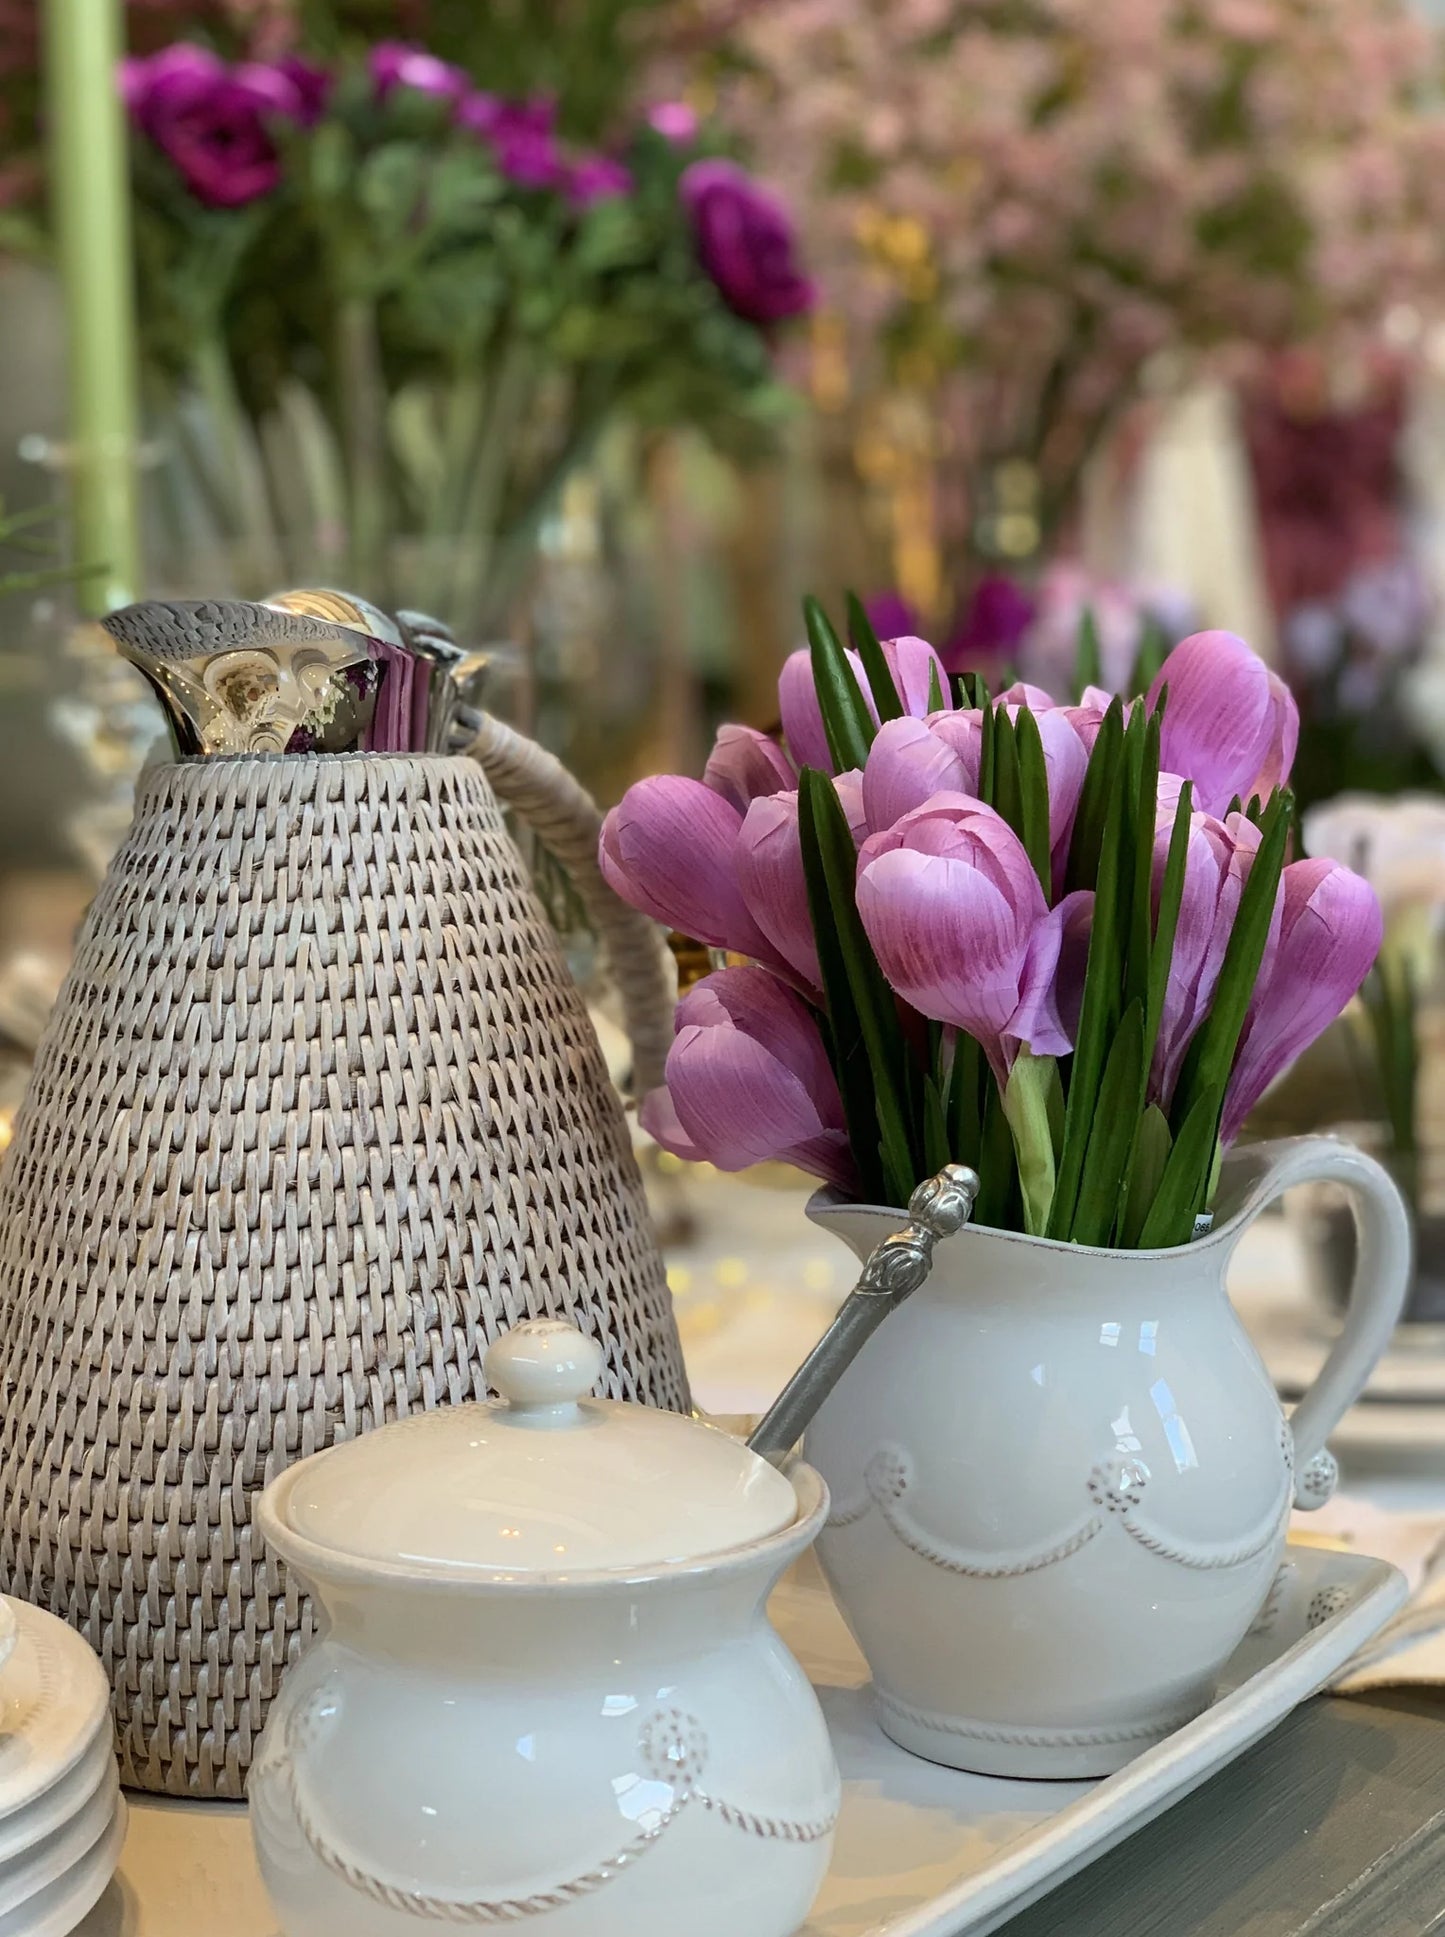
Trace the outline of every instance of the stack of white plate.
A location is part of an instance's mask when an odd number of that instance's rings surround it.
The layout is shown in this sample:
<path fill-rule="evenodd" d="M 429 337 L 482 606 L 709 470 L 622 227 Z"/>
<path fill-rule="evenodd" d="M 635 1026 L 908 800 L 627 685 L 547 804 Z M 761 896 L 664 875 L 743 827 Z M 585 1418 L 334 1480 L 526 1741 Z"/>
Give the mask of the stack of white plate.
<path fill-rule="evenodd" d="M 0 1937 L 67 1937 L 105 1891 L 119 1860 L 127 1823 L 114 1754 L 108 1683 L 92 1649 L 55 1617 L 18 1601 L 0 1598 Z"/>

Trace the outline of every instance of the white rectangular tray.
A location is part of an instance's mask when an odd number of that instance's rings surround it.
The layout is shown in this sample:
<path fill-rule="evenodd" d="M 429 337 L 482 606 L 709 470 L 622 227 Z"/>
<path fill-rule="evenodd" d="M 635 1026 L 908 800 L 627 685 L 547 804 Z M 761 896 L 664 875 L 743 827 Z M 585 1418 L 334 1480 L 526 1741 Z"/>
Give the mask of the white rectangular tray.
<path fill-rule="evenodd" d="M 1109 1778 L 1094 1783 L 1008 1780 L 962 1774 L 919 1760 L 890 1743 L 872 1717 L 866 1669 L 814 1565 L 798 1570 L 782 1584 L 772 1603 L 773 1619 L 818 1688 L 844 1774 L 844 1799 L 831 1868 L 803 1937 L 982 1937 L 1151 1820 L 1265 1735 L 1305 1698 L 1322 1687 L 1407 1598 L 1405 1577 L 1384 1561 L 1293 1545 L 1260 1620 L 1231 1663 L 1218 1699 L 1204 1714 Z"/>
<path fill-rule="evenodd" d="M 1096 1784 L 1009 1781 L 958 1774 L 910 1756 L 887 1741 L 871 1718 L 865 1668 L 812 1562 L 790 1575 L 773 1599 L 772 1615 L 819 1687 L 844 1773 L 844 1801 L 832 1867 L 804 1937 L 982 1937 L 1179 1799 L 1257 1740 L 1336 1672 L 1406 1598 L 1404 1577 L 1381 1561 L 1301 1547 L 1290 1548 L 1284 1585 L 1271 1598 L 1269 1618 L 1236 1658 L 1228 1689 L 1208 1712 L 1116 1775 Z M 131 1798 L 130 1830 L 119 1875 L 74 1937 L 276 1937 L 252 1851 L 244 1806 Z"/>

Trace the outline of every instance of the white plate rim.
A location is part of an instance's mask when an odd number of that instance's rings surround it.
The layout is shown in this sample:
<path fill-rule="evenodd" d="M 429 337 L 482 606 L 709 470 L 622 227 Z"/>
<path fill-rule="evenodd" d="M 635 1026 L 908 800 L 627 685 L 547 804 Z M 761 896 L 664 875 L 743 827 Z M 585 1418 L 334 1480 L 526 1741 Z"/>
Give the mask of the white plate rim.
<path fill-rule="evenodd" d="M 0 1670 L 0 1704 L 6 1700 L 6 1681 L 14 1675 L 16 1654 L 27 1639 L 38 1645 L 47 1638 L 59 1653 L 59 1672 L 69 1685 L 72 1698 L 82 1694 L 86 1683 L 90 1683 L 90 1701 L 82 1707 L 78 1702 L 71 1741 L 55 1763 L 41 1772 L 31 1771 L 28 1783 L 22 1773 L 13 1779 L 17 1793 L 7 1796 L 5 1777 L 0 1772 L 0 1823 L 33 1803 L 68 1774 L 90 1749 L 97 1731 L 106 1725 L 110 1712 L 111 1690 L 100 1661 L 84 1638 L 56 1615 L 9 1595 L 5 1600 L 16 1615 L 20 1631 L 18 1646 Z"/>
<path fill-rule="evenodd" d="M 115 1765 L 114 1741 L 109 1728 L 98 1732 L 93 1741 L 73 1768 L 42 1792 L 28 1804 L 0 1820 L 0 1876 L 7 1864 L 26 1853 L 33 1845 L 66 1824 L 83 1810 L 106 1782 L 109 1770 Z M 77 1779 L 74 1791 L 67 1796 L 63 1795 L 73 1778 Z M 23 1840 L 15 1841 L 16 1833 L 24 1830 Z"/>
<path fill-rule="evenodd" d="M 128 1827 L 128 1810 L 123 1794 L 118 1797 L 112 1823 L 72 1867 L 15 1910 L 0 1917 L 0 1937 L 69 1937 L 103 1895 L 119 1867 Z"/>

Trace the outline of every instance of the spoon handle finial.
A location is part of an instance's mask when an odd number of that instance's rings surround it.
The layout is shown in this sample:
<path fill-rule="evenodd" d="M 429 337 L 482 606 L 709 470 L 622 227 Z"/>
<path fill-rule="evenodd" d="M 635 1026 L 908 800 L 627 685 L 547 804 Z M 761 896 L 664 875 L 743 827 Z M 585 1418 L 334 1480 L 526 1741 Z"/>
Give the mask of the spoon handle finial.
<path fill-rule="evenodd" d="M 931 1270 L 936 1242 L 959 1231 L 970 1219 L 980 1186 L 978 1175 L 966 1165 L 948 1164 L 936 1176 L 918 1185 L 909 1200 L 909 1225 L 883 1240 L 868 1257 L 857 1283 L 822 1338 L 789 1381 L 747 1441 L 749 1448 L 776 1465 L 783 1461 L 870 1336 L 887 1317 L 925 1282 Z"/>

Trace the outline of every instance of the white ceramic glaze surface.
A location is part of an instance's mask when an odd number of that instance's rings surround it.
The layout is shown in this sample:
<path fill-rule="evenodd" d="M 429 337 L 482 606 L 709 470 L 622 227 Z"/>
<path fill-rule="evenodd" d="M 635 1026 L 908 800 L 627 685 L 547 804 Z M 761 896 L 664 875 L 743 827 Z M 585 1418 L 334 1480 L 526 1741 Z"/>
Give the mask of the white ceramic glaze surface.
<path fill-rule="evenodd" d="M 429 1411 L 346 1442 L 302 1463 L 287 1494 L 287 1524 L 307 1540 L 340 1554 L 444 1574 L 563 1574 L 691 1560 L 778 1532 L 794 1520 L 797 1502 L 789 1480 L 730 1436 L 680 1414 L 587 1396 L 602 1367 L 596 1343 L 562 1321 L 541 1320 L 521 1325 L 491 1345 L 484 1369 L 500 1400 Z"/>
<path fill-rule="evenodd" d="M 716 1551 L 763 1462 L 721 1433 L 678 1417 L 585 1400 L 577 1386 L 587 1359 L 569 1346 L 574 1368 L 554 1381 L 546 1366 L 496 1367 L 508 1406 L 438 1412 L 290 1468 L 262 1496 L 256 1518 L 269 1545 L 317 1596 L 326 1615 L 322 1637 L 288 1670 L 251 1770 L 249 1790 L 256 1854 L 286 1937 L 403 1937 L 426 1928 L 541 1922 L 561 1937 L 787 1936 L 802 1922 L 826 1868 L 838 1803 L 837 1767 L 814 1691 L 764 1616 L 764 1601 L 784 1567 L 812 1542 L 826 1512 L 827 1490 L 809 1467 L 770 1476 L 788 1500 L 783 1523 Z M 651 1548 L 653 1561 L 509 1569 L 486 1565 L 498 1513 L 531 1530 L 594 1528 L 594 1549 L 613 1556 Z M 464 1521 L 475 1498 L 484 1535 L 448 1534 L 448 1512 Z M 420 1513 L 429 1489 L 424 1541 L 397 1516 L 408 1498 Z M 347 1454 L 368 1484 L 326 1489 Z M 353 1552 L 342 1551 L 347 1499 L 358 1522 Z M 400 1551 L 378 1554 L 379 1525 L 396 1528 Z M 653 1495 L 631 1519 L 623 1491 Z M 437 1562 L 461 1551 L 477 1556 L 466 1568 Z M 380 1522 L 364 1499 L 391 1500 Z M 690 1527 L 693 1557 L 676 1557 Z M 698 1496 L 726 1510 L 702 1516 Z"/>
<path fill-rule="evenodd" d="M 1409 1225 L 1388 1176 L 1360 1153 L 1326 1138 L 1242 1150 L 1227 1161 L 1212 1234 L 1171 1252 L 1108 1252 L 973 1227 L 940 1244 L 932 1277 L 881 1329 L 821 1411 L 804 1444 L 834 1496 L 818 1555 L 872 1669 L 879 1722 L 901 1746 L 950 1765 L 1002 1775 L 1089 1776 L 1116 1769 L 1202 1711 L 1274 1580 L 1291 1502 L 1321 1504 L 1334 1479 L 1323 1442 L 1387 1344 L 1406 1290 Z M 1334 1353 L 1289 1423 L 1224 1291 L 1224 1268 L 1245 1227 L 1284 1188 L 1325 1175 L 1351 1186 L 1360 1210 L 1360 1263 L 1354 1299 Z M 814 1201 L 813 1215 L 864 1257 L 901 1220 L 898 1212 Z"/>

